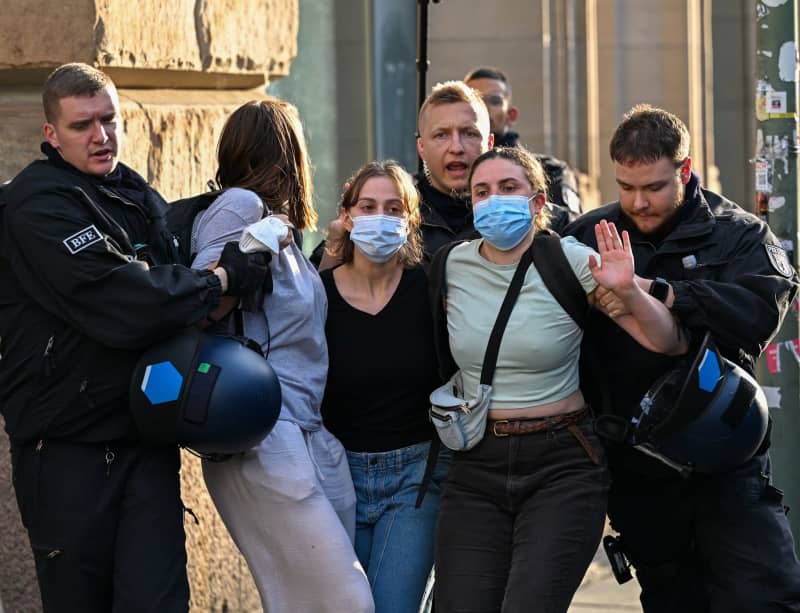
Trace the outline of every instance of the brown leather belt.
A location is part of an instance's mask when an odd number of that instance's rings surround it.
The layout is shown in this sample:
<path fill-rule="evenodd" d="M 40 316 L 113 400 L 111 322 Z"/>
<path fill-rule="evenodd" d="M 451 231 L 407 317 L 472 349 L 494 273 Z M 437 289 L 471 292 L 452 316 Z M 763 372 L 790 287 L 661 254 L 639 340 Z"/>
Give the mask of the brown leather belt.
<path fill-rule="evenodd" d="M 590 407 L 586 406 L 580 410 L 552 416 L 532 418 L 524 418 L 505 420 L 488 420 L 489 429 L 494 436 L 501 437 L 516 435 L 522 435 L 566 428 L 579 422 L 590 414 Z"/>

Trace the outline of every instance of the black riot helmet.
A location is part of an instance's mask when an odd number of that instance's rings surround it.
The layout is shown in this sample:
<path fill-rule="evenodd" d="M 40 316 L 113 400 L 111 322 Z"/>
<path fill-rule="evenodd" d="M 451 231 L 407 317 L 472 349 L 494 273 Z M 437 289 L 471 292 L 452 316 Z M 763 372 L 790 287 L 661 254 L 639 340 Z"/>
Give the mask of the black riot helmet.
<path fill-rule="evenodd" d="M 188 328 L 177 335 L 144 351 L 135 368 L 130 389 L 130 404 L 134 419 L 144 442 L 152 444 L 180 444 L 205 457 L 213 458 L 242 452 L 258 444 L 271 430 L 280 415 L 281 393 L 279 380 L 256 344 L 244 338 L 205 334 L 194 328 Z"/>
<path fill-rule="evenodd" d="M 667 373 L 654 383 L 640 402 L 640 414 L 632 418 L 629 432 L 630 442 L 644 452 L 681 467 L 703 473 L 717 473 L 733 469 L 751 458 L 763 442 L 768 426 L 768 407 L 764 392 L 752 376 L 740 367 L 722 356 L 707 333 L 695 357 Z"/>

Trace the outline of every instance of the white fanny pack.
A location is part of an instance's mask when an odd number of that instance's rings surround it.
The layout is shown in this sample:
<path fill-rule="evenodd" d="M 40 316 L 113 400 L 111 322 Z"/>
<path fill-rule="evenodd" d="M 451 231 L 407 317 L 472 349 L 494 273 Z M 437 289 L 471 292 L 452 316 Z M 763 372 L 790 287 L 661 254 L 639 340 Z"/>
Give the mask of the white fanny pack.
<path fill-rule="evenodd" d="M 462 374 L 459 369 L 447 383 L 434 390 L 430 396 L 431 407 L 428 413 L 443 444 L 451 450 L 469 450 L 482 440 L 484 436 L 492 389 L 490 385 L 478 384 L 475 400 L 464 400 Z"/>

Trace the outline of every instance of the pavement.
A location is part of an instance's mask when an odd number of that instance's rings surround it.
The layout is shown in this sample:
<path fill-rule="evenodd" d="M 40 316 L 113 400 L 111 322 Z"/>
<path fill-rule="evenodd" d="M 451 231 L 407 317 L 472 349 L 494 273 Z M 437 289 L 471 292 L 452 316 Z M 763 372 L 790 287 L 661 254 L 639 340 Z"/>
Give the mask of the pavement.
<path fill-rule="evenodd" d="M 586 574 L 580 587 L 574 597 L 568 613 L 603 613 L 616 612 L 620 613 L 635 612 L 641 613 L 642 609 L 639 600 L 639 587 L 635 578 L 620 586 L 614 577 L 602 546 L 600 546 Z"/>

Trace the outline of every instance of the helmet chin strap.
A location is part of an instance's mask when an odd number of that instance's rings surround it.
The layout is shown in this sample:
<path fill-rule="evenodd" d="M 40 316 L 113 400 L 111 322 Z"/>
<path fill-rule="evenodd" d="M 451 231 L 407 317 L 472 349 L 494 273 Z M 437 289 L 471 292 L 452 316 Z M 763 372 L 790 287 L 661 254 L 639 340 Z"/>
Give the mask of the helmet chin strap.
<path fill-rule="evenodd" d="M 678 472 L 682 478 L 688 478 L 694 470 L 691 466 L 682 464 L 675 461 L 658 452 L 651 446 L 647 444 L 638 444 L 633 446 L 634 448 L 651 457 L 659 461 Z"/>
<path fill-rule="evenodd" d="M 201 459 L 216 463 L 227 461 L 237 455 L 242 455 L 240 454 L 212 453 L 198 452 L 186 446 L 182 445 L 180 447 L 192 455 Z"/>

